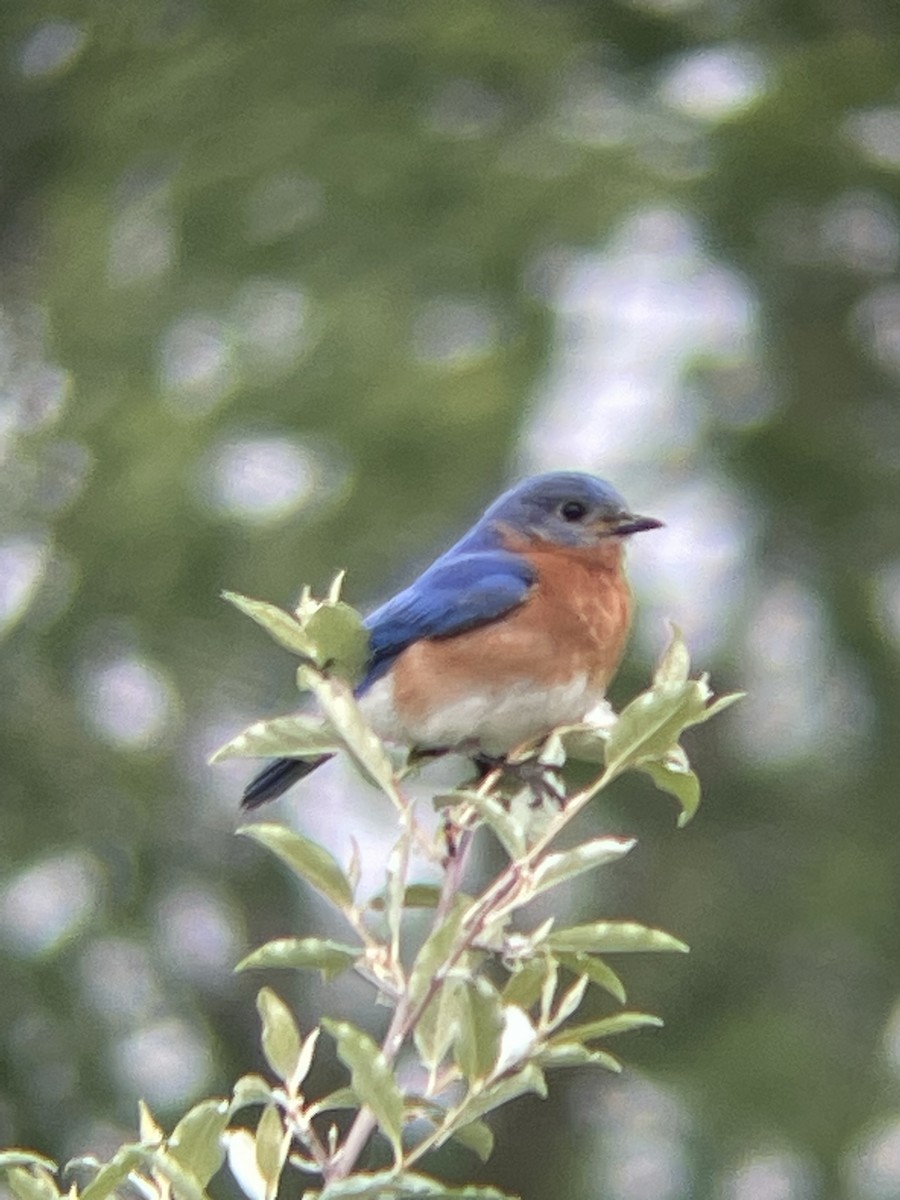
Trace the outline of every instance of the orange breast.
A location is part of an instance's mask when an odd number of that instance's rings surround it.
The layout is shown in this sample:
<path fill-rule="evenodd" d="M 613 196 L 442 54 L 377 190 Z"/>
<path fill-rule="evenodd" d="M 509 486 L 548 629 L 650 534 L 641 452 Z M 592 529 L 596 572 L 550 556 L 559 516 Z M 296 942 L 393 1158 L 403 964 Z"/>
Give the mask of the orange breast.
<path fill-rule="evenodd" d="M 537 570 L 537 581 L 526 601 L 506 616 L 485 625 L 446 638 L 423 640 L 401 653 L 392 670 L 394 702 L 399 713 L 421 714 L 440 704 L 452 703 L 486 686 L 497 692 L 529 682 L 539 689 L 564 685 L 578 674 L 585 678 L 587 690 L 599 699 L 616 670 L 624 650 L 631 619 L 631 593 L 621 569 L 621 545 L 611 539 L 587 551 L 534 542 L 509 547 L 525 554 Z"/>

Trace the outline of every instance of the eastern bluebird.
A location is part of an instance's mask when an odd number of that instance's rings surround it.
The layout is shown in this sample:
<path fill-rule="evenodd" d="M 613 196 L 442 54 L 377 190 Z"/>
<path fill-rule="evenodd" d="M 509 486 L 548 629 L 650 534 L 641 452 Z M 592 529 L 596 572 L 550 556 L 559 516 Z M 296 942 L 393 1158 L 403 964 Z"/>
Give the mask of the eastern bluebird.
<path fill-rule="evenodd" d="M 365 717 L 382 738 L 426 750 L 458 750 L 495 757 L 560 725 L 578 722 L 601 701 L 623 654 L 631 619 L 631 593 L 621 565 L 625 537 L 661 526 L 661 521 L 632 513 L 621 496 L 606 482 L 584 473 L 558 472 L 528 478 L 498 498 L 466 535 L 428 567 L 416 581 L 373 612 L 364 622 L 370 633 L 370 656 L 356 694 Z M 277 797 L 329 757 L 278 759 L 268 764 L 247 786 L 241 804 L 250 809 Z"/>

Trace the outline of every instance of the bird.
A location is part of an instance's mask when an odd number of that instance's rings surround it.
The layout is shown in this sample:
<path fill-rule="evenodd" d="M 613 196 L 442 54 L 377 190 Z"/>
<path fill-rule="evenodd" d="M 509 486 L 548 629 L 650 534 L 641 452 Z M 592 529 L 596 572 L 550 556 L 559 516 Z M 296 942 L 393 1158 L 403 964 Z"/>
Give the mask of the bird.
<path fill-rule="evenodd" d="M 477 760 L 501 760 L 511 750 L 564 724 L 576 724 L 601 702 L 624 653 L 632 616 L 632 596 L 623 568 L 623 545 L 631 535 L 663 526 L 659 519 L 635 514 L 611 484 L 585 472 L 557 471 L 525 478 L 494 501 L 469 531 L 409 585 L 364 618 L 369 637 L 368 658 L 355 694 L 365 718 L 380 737 L 424 752 L 462 751 Z M 268 763 L 246 786 L 240 805 L 249 810 L 276 798 L 332 756 L 326 754 L 308 758 L 279 758 Z"/>

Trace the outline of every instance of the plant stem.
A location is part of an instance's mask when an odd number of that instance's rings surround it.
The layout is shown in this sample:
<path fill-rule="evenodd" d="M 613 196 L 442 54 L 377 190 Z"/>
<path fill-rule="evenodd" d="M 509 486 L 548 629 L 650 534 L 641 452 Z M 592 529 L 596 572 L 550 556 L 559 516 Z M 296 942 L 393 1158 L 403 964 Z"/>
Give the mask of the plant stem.
<path fill-rule="evenodd" d="M 391 1064 L 450 972 L 481 931 L 497 905 L 506 900 L 570 821 L 610 782 L 617 772 L 606 770 L 580 792 L 571 797 L 542 835 L 522 858 L 511 862 L 475 902 L 464 918 L 461 935 L 433 976 L 426 991 L 413 1008 L 409 1006 L 408 994 L 401 995 L 382 1045 L 382 1052 L 387 1062 Z M 377 1126 L 377 1120 L 368 1108 L 363 1107 L 357 1114 L 339 1151 L 322 1173 L 327 1182 L 346 1178 L 353 1169 L 369 1138 Z M 432 928 L 436 929 L 446 917 L 459 890 L 473 839 L 472 830 L 463 830 L 456 853 L 446 862 L 443 882 Z M 392 799 L 399 799 L 405 819 L 406 837 L 410 842 L 416 835 L 417 827 L 409 810 L 409 803 L 398 790 Z M 500 774 L 499 770 L 482 780 L 479 790 L 489 791 Z M 417 1159 L 427 1148 L 420 1145 L 414 1153 Z"/>

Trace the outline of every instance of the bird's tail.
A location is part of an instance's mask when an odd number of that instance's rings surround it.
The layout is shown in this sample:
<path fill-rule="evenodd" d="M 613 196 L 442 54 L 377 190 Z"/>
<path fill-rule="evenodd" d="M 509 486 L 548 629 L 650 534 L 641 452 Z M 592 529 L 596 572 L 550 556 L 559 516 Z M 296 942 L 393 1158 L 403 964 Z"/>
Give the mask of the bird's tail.
<path fill-rule="evenodd" d="M 282 758 L 271 761 L 252 779 L 245 789 L 241 801 L 241 807 L 245 809 L 254 809 L 267 802 L 280 796 L 294 784 L 328 760 L 333 755 L 328 754 L 309 759 Z"/>

